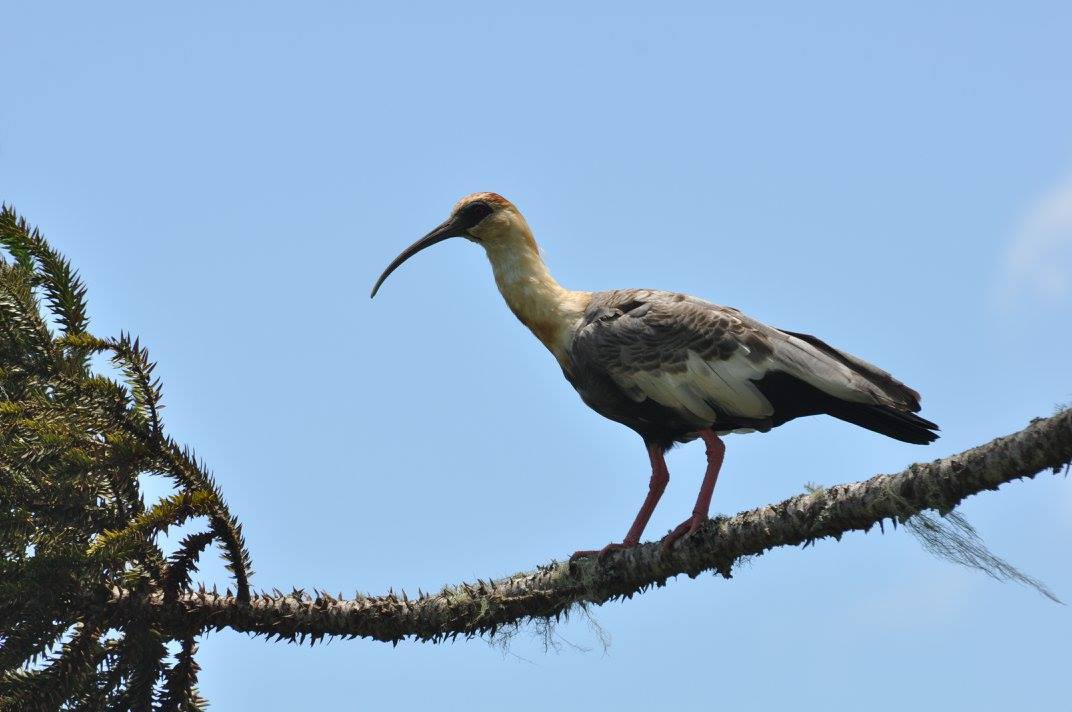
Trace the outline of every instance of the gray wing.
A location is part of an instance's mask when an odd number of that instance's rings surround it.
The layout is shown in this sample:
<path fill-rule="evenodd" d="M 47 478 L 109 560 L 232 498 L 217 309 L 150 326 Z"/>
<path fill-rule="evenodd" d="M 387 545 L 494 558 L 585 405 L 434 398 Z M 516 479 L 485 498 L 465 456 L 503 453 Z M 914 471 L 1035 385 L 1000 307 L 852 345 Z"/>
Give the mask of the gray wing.
<path fill-rule="evenodd" d="M 650 290 L 621 290 L 594 294 L 582 326 L 574 338 L 570 354 L 579 368 L 601 370 L 633 402 L 653 401 L 701 428 L 722 420 L 784 422 L 776 415 L 777 401 L 763 385 L 770 374 L 786 374 L 838 400 L 911 412 L 919 409 L 918 395 L 882 370 L 831 347 L 811 336 L 774 329 L 735 310 L 686 295 Z"/>

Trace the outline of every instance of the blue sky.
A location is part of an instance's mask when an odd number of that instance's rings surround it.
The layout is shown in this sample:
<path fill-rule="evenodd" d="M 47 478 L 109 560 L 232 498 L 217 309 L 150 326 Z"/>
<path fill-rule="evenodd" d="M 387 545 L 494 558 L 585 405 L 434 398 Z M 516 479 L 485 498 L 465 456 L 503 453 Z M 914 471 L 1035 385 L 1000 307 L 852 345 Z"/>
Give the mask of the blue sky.
<path fill-rule="evenodd" d="M 837 484 L 942 456 L 1014 430 L 1071 399 L 1072 301 L 1072 12 L 1067 3 L 734 4 L 622 3 L 511 9 L 502 3 L 310 4 L 17 4 L 5 8 L 4 98 L 0 105 L 0 192 L 70 256 L 88 282 L 95 333 L 135 332 L 159 362 L 170 432 L 209 461 L 250 540 L 258 587 L 380 592 L 504 575 L 622 537 L 646 489 L 648 464 L 639 438 L 584 408 L 550 357 L 502 305 L 481 250 L 461 240 L 441 244 L 404 266 L 372 303 L 367 290 L 391 256 L 443 219 L 458 196 L 481 189 L 501 192 L 524 210 L 559 281 L 572 288 L 654 287 L 683 291 L 738 308 L 773 325 L 814 334 L 888 369 L 924 393 L 924 415 L 942 424 L 943 438 L 927 449 L 901 444 L 827 418 L 799 420 L 767 435 L 731 436 L 712 511 L 731 513 L 801 493 L 806 482 Z M 202 640 L 202 690 L 219 709 L 544 709 L 644 709 L 691 703 L 740 708 L 901 709 L 908 699 L 932 709 L 1053 709 L 1066 702 L 1070 609 L 927 555 L 907 533 L 888 530 L 761 556 L 726 582 L 706 574 L 594 612 L 612 641 L 606 653 L 583 620 L 561 626 L 561 637 L 592 650 L 549 652 L 525 631 L 505 654 L 479 640 L 437 646 L 350 641 L 303 649 L 221 632 Z M 1047 476 L 972 499 L 962 508 L 993 549 L 1071 600 L 1072 483 Z M 702 446 L 672 452 L 671 483 L 648 531 L 658 536 L 688 514 L 703 470 Z M 213 562 L 202 575 L 224 585 L 224 571 Z"/>

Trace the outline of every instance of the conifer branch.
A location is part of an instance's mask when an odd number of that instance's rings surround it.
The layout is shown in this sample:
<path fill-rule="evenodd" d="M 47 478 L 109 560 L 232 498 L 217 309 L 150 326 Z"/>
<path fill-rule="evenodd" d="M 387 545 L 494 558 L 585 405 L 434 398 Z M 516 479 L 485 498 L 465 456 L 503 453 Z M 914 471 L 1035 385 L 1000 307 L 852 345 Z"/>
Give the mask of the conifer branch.
<path fill-rule="evenodd" d="M 197 650 L 195 639 L 191 636 L 182 640 L 180 650 L 172 667 L 167 673 L 165 684 L 161 697 L 159 708 L 162 712 L 197 712 L 207 708 L 207 701 L 201 697 L 197 688 L 197 678 L 200 668 L 195 658 Z"/>

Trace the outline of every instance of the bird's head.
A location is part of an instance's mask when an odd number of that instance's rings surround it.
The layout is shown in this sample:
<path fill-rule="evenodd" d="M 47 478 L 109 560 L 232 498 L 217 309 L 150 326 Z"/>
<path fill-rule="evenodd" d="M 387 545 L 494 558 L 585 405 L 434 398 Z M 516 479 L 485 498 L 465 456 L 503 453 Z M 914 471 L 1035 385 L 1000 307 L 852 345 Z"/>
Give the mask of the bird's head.
<path fill-rule="evenodd" d="M 464 197 L 456 203 L 449 218 L 423 237 L 408 247 L 391 262 L 376 281 L 371 293 L 373 298 L 387 277 L 404 262 L 425 248 L 452 237 L 462 237 L 482 245 L 489 250 L 505 248 L 524 242 L 535 245 L 523 216 L 511 202 L 496 193 L 478 192 Z"/>

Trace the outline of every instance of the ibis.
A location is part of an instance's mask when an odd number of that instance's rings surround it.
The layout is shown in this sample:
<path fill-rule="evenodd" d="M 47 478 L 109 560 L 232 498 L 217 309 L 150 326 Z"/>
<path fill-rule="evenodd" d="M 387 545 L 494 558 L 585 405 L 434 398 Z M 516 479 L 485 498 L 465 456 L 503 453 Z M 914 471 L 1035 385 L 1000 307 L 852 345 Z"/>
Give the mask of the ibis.
<path fill-rule="evenodd" d="M 880 369 L 809 334 L 770 327 L 734 309 L 688 295 L 650 289 L 627 289 L 593 292 L 565 289 L 551 276 L 524 216 L 511 202 L 494 192 L 471 193 L 456 203 L 448 219 L 401 252 L 385 269 L 371 290 L 373 298 L 387 277 L 408 259 L 428 247 L 452 237 L 462 237 L 485 248 L 498 289 L 514 314 L 548 348 L 583 401 L 600 415 L 632 428 L 644 441 L 652 470 L 647 494 L 625 538 L 597 550 L 578 550 L 572 558 L 602 555 L 637 545 L 670 478 L 663 455 L 675 444 L 701 439 L 706 447 L 707 465 L 692 514 L 662 539 L 663 551 L 698 531 L 708 517 L 713 492 L 726 450 L 721 437 L 729 433 L 766 432 L 797 417 L 824 414 L 907 443 L 926 444 L 936 440 L 938 425 L 919 416 L 920 394 Z"/>

